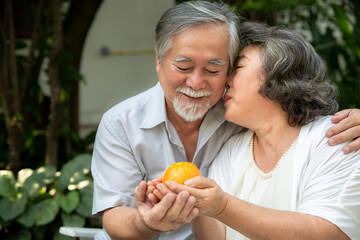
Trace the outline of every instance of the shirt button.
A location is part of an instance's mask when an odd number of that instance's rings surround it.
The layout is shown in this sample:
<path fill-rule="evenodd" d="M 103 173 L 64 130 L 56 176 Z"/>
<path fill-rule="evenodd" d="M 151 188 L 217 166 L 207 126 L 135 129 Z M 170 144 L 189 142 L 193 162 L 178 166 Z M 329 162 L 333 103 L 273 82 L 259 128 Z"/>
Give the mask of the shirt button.
<path fill-rule="evenodd" d="M 178 144 L 178 149 L 181 150 L 183 149 L 183 147 L 179 145 Z"/>
<path fill-rule="evenodd" d="M 169 235 L 171 234 L 171 231 L 167 231 L 166 234 Z"/>

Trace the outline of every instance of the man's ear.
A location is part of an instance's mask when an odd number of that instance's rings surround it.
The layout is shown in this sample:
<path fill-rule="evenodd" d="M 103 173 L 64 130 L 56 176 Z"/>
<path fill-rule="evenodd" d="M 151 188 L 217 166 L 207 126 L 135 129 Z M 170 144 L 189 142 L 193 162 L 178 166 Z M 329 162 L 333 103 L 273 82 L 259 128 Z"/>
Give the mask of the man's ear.
<path fill-rule="evenodd" d="M 156 54 L 156 70 L 158 73 L 161 65 L 160 58 L 158 55 L 159 54 Z"/>

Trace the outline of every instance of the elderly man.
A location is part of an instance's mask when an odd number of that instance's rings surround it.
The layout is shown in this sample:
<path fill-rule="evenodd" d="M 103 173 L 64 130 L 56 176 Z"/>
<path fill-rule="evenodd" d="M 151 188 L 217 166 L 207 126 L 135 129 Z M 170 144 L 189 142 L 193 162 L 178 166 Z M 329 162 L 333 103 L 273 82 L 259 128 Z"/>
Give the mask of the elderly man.
<path fill-rule="evenodd" d="M 163 201 L 153 206 L 146 195 L 146 183 L 141 181 L 151 180 L 162 174 L 167 166 L 175 162 L 184 161 L 192 162 L 199 167 L 203 175 L 207 175 L 207 168 L 228 138 L 239 132 L 242 128 L 225 121 L 222 97 L 224 91 L 226 79 L 238 50 L 238 18 L 225 4 L 202 1 L 193 1 L 177 5 L 166 11 L 160 19 L 156 28 L 156 68 L 160 82 L 152 88 L 115 106 L 104 114 L 98 129 L 93 155 L 92 172 L 94 179 L 94 193 L 93 214 L 102 214 L 104 227 L 107 233 L 101 232 L 104 238 L 109 236 L 113 239 L 193 239 L 188 223 L 198 214 L 195 204 L 195 199 L 186 192 L 178 194 L 167 194 Z M 352 127 L 360 123 L 360 113 L 355 111 L 354 116 L 349 118 Z M 352 139 L 355 131 L 343 133 L 339 138 Z M 344 128 L 338 124 L 333 133 L 340 132 Z"/>

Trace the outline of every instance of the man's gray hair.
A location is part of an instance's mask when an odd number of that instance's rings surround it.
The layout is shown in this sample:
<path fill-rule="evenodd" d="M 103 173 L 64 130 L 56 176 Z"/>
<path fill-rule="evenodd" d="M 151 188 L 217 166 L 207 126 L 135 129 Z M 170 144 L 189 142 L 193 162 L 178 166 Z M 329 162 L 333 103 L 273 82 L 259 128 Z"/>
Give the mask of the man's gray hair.
<path fill-rule="evenodd" d="M 164 54 L 171 48 L 171 40 L 174 35 L 189 28 L 210 23 L 217 23 L 222 24 L 227 27 L 229 40 L 228 53 L 231 68 L 239 48 L 239 20 L 236 14 L 232 12 L 230 8 L 225 4 L 223 3 L 203 1 L 188 1 L 168 9 L 161 17 L 155 29 L 156 34 L 155 37 L 156 42 L 155 49 L 161 63 Z"/>
<path fill-rule="evenodd" d="M 334 88 L 327 77 L 326 70 L 320 57 L 310 43 L 305 40 L 301 35 L 294 31 L 273 27 L 269 27 L 259 23 L 249 22 L 241 24 L 240 31 L 240 39 L 244 46 L 255 46 L 259 47 L 262 61 L 262 68 L 265 78 L 259 93 L 267 98 L 278 102 L 289 115 L 289 124 L 293 126 L 302 126 L 312 121 L 318 116 L 323 116 L 333 114 L 337 111 L 338 107 L 336 100 L 337 95 Z"/>

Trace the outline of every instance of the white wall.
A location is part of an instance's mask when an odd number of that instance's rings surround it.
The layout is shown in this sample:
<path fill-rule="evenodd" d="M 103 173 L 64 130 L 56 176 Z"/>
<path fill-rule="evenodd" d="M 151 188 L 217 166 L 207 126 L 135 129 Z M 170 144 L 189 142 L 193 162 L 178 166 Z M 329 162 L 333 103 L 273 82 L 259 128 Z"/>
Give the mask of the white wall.
<path fill-rule="evenodd" d="M 82 135 L 96 128 L 100 120 L 103 113 L 113 105 L 154 85 L 158 82 L 155 67 L 155 54 L 129 55 L 120 55 L 102 56 L 100 52 L 101 46 L 108 46 L 112 51 L 125 50 L 131 50 L 154 49 L 154 44 L 155 26 L 161 15 L 164 11 L 174 5 L 174 0 L 104 0 L 88 33 L 84 48 L 80 70 L 86 81 L 80 85 L 80 128 Z"/>

